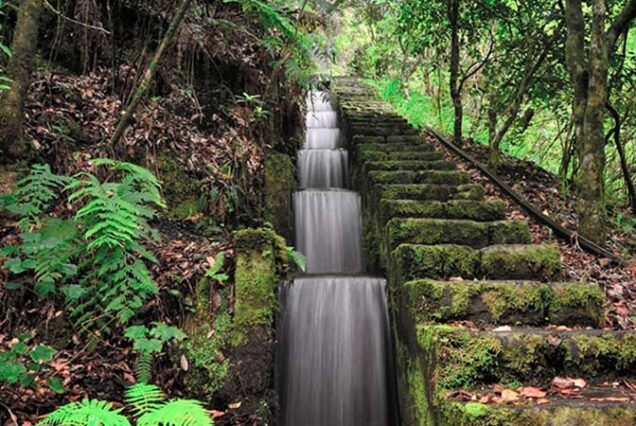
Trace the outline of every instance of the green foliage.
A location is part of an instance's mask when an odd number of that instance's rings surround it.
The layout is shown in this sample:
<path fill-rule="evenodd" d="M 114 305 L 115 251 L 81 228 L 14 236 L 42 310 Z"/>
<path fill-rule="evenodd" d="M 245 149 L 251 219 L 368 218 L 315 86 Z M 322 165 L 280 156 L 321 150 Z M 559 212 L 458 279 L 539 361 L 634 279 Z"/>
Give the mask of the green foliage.
<path fill-rule="evenodd" d="M 292 247 L 287 246 L 286 250 L 288 257 L 291 261 L 300 271 L 305 272 L 306 268 L 306 257 L 301 253 L 297 251 Z"/>
<path fill-rule="evenodd" d="M 145 262 L 156 262 L 155 256 L 144 246 L 144 242 L 158 239 L 158 233 L 148 224 L 165 205 L 160 194 L 160 184 L 156 177 L 146 169 L 133 164 L 106 159 L 98 159 L 91 162 L 94 166 L 107 168 L 112 177 L 103 182 L 91 173 L 83 172 L 69 178 L 53 174 L 48 165 L 35 165 L 28 176 L 17 183 L 17 192 L 4 197 L 0 206 L 21 217 L 23 226 L 20 245 L 4 247 L 0 255 L 9 257 L 3 266 L 24 281 L 12 283 L 12 288 L 19 288 L 32 279 L 34 283 L 34 291 L 41 297 L 52 296 L 59 288 L 64 295 L 71 314 L 84 329 L 97 326 L 104 331 L 110 331 L 109 323 L 115 320 L 122 324 L 128 322 L 150 297 L 156 294 L 157 287 L 150 274 Z M 73 219 L 51 218 L 47 213 L 63 192 L 68 193 L 67 202 L 78 211 Z"/>
<path fill-rule="evenodd" d="M 225 262 L 225 257 L 224 252 L 219 252 L 215 257 L 214 263 L 206 272 L 205 276 L 215 281 L 225 281 L 229 279 L 228 275 L 220 272 Z"/>
<path fill-rule="evenodd" d="M 132 386 L 126 391 L 124 399 L 138 426 L 212 426 L 213 422 L 201 401 L 177 399 L 166 401 L 166 397 L 158 386 L 146 384 L 137 384 Z M 85 399 L 79 402 L 73 402 L 63 406 L 51 413 L 38 423 L 38 426 L 50 425 L 56 426 L 129 426 L 133 423 L 123 415 L 124 408 L 115 409 L 112 404 L 104 401 Z"/>
<path fill-rule="evenodd" d="M 10 47 L 6 45 L 4 40 L 2 36 L 4 32 L 2 22 L 0 22 L 0 58 L 3 56 L 7 58 L 11 57 L 11 52 Z M 9 84 L 11 80 L 7 76 L 5 71 L 0 65 L 0 93 L 5 90 L 9 89 Z M 4 0 L 0 0 L 0 20 L 5 16 L 4 10 L 7 5 Z"/>
<path fill-rule="evenodd" d="M 162 322 L 153 322 L 153 327 L 149 329 L 143 325 L 130 326 L 124 331 L 124 336 L 133 341 L 133 349 L 139 352 L 139 357 L 136 371 L 137 381 L 141 383 L 147 383 L 150 381 L 153 357 L 153 355 L 162 351 L 164 344 L 173 340 L 178 342 L 186 338 L 186 334 L 178 328 L 173 326 L 169 326 Z"/>
<path fill-rule="evenodd" d="M 0 383 L 4 382 L 10 385 L 19 384 L 23 386 L 30 386 L 35 383 L 37 378 L 46 371 L 46 364 L 52 361 L 56 352 L 54 349 L 44 345 L 38 345 L 34 347 L 29 347 L 28 342 L 31 336 L 27 333 L 23 333 L 15 339 L 9 348 L 0 347 Z M 50 377 L 48 381 L 49 387 L 57 392 L 63 392 L 63 387 L 60 381 L 56 378 Z"/>

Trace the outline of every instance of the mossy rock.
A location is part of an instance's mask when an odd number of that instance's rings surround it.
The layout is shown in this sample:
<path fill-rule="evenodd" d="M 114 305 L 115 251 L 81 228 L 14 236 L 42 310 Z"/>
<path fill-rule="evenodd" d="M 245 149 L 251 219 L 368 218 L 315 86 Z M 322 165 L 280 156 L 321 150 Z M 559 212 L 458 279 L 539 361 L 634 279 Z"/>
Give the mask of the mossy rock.
<path fill-rule="evenodd" d="M 359 124 L 350 125 L 350 130 L 354 135 L 375 136 L 389 136 L 386 141 L 388 143 L 394 143 L 392 142 L 401 143 L 405 140 L 398 139 L 394 139 L 395 136 L 418 136 L 418 131 L 407 125 L 400 126 L 398 125 L 371 126 Z"/>
<path fill-rule="evenodd" d="M 404 170 L 418 171 L 423 170 L 451 170 L 455 169 L 455 165 L 447 161 L 443 160 L 426 161 L 420 160 L 387 160 L 385 161 L 369 161 L 365 163 L 363 167 L 368 171 L 385 170 L 383 171 Z"/>
<path fill-rule="evenodd" d="M 385 141 L 385 137 L 383 136 L 378 136 L 358 135 L 354 135 L 352 138 L 353 143 L 357 145 L 380 144 L 384 143 Z"/>
<path fill-rule="evenodd" d="M 436 201 L 400 200 L 382 200 L 380 203 L 380 209 L 384 223 L 391 218 L 406 218 L 410 217 L 417 218 L 433 218 L 456 219 L 464 219 L 478 221 L 487 221 L 500 220 L 505 218 L 505 205 L 501 200 L 493 201 L 451 200 L 446 202 Z"/>
<path fill-rule="evenodd" d="M 561 261 L 559 249 L 553 246 L 535 245 L 495 245 L 482 250 L 481 266 L 482 276 L 491 279 L 523 279 L 547 281 L 559 279 L 561 271 Z"/>
<path fill-rule="evenodd" d="M 608 332 L 597 330 L 565 331 L 547 331 L 543 329 L 515 328 L 511 331 L 475 332 L 461 328 L 442 325 L 423 325 L 418 328 L 418 340 L 424 350 L 433 342 L 437 356 L 435 363 L 438 367 L 439 386 L 443 389 L 465 389 L 483 384 L 520 382 L 542 386 L 555 376 L 613 378 L 633 375 L 636 370 L 636 333 Z"/>
<path fill-rule="evenodd" d="M 528 224 L 524 221 L 507 221 L 481 222 L 466 220 L 407 218 L 393 218 L 386 224 L 386 232 L 390 247 L 394 248 L 403 243 L 432 245 L 439 244 L 454 244 L 467 245 L 473 247 L 483 247 L 494 244 L 524 244 L 530 242 L 530 234 Z"/>
<path fill-rule="evenodd" d="M 485 193 L 483 187 L 475 184 L 455 185 L 415 184 L 398 184 L 394 185 L 377 185 L 376 191 L 380 199 L 392 199 L 427 200 L 446 201 L 454 199 L 471 200 L 479 201 L 483 199 Z"/>
<path fill-rule="evenodd" d="M 602 314 L 604 297 L 603 292 L 597 285 L 581 283 L 567 283 L 549 284 L 525 281 L 471 281 L 449 282 L 424 279 L 407 282 L 403 285 L 407 308 L 417 322 L 447 322 L 463 320 L 469 320 L 479 324 L 493 325 L 522 323 L 528 325 L 544 325 L 549 323 L 570 326 L 580 325 L 598 327 L 604 318 Z"/>
<path fill-rule="evenodd" d="M 414 129 L 415 133 L 407 135 L 391 135 L 387 137 L 387 143 L 396 144 L 408 143 L 422 145 L 429 145 L 427 144 L 423 144 L 424 140 L 422 136 L 418 134 L 417 130 Z"/>
<path fill-rule="evenodd" d="M 470 183 L 470 176 L 465 172 L 453 170 L 448 171 L 444 170 L 411 171 L 406 170 L 401 171 L 369 171 L 368 176 L 369 180 L 375 184 L 411 184 L 418 183 L 452 185 L 457 185 Z"/>

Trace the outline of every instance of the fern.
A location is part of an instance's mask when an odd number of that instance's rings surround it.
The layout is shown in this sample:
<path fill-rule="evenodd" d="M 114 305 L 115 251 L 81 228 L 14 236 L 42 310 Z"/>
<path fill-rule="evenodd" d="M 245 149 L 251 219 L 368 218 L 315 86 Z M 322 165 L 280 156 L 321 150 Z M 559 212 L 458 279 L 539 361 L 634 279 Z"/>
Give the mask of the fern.
<path fill-rule="evenodd" d="M 38 425 L 65 426 L 129 426 L 131 425 L 127 418 L 121 414 L 123 409 L 114 409 L 112 404 L 104 401 L 85 399 L 79 402 L 73 402 L 59 408 L 44 418 Z"/>
<path fill-rule="evenodd" d="M 200 401 L 194 400 L 173 400 L 166 403 L 160 407 L 141 416 L 137 422 L 137 426 L 213 426 L 212 420 Z"/>
<path fill-rule="evenodd" d="M 158 386 L 146 384 L 137 384 L 132 386 L 125 392 L 124 401 L 135 418 L 137 426 L 213 426 L 213 421 L 201 402 L 196 400 L 188 400 L 178 399 L 166 401 L 166 397 Z M 113 409 L 112 404 L 101 401 L 86 399 L 80 402 L 74 402 L 61 407 L 44 418 L 37 426 L 130 426 L 131 424 L 127 418 L 120 414 L 123 409 Z"/>
<path fill-rule="evenodd" d="M 18 215 L 28 220 L 32 220 L 46 211 L 54 200 L 58 197 L 61 191 L 69 181 L 68 177 L 56 175 L 52 172 L 48 164 L 37 164 L 32 167 L 30 172 L 27 176 L 16 183 L 16 190 L 13 196 L 13 202 L 8 202 L 6 208 L 13 213 Z"/>
<path fill-rule="evenodd" d="M 165 395 L 158 386 L 154 385 L 141 383 L 131 386 L 125 393 L 125 402 L 130 408 L 133 414 L 138 417 L 158 409 L 164 402 L 166 398 Z"/>
<path fill-rule="evenodd" d="M 297 251 L 292 247 L 286 247 L 286 251 L 289 258 L 292 262 L 300 271 L 304 272 L 306 269 L 306 257 L 301 253 Z"/>

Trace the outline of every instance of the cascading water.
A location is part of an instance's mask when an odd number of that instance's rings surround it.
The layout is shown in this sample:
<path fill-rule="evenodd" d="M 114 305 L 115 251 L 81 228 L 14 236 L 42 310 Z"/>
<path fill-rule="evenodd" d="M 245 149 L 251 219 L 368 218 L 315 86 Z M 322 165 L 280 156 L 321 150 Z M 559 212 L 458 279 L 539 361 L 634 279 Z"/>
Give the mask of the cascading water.
<path fill-rule="evenodd" d="M 298 163 L 301 190 L 294 194 L 294 206 L 297 249 L 307 257 L 307 273 L 320 275 L 307 275 L 282 284 L 280 294 L 282 310 L 279 320 L 279 389 L 281 400 L 281 418 L 283 426 L 387 426 L 395 424 L 394 386 L 384 279 L 363 276 L 361 207 L 358 193 L 344 189 L 348 186 L 348 153 L 340 147 L 340 132 L 337 126 L 337 115 L 327 94 L 314 91 L 308 95 L 307 134 L 304 149 L 299 152 Z"/>

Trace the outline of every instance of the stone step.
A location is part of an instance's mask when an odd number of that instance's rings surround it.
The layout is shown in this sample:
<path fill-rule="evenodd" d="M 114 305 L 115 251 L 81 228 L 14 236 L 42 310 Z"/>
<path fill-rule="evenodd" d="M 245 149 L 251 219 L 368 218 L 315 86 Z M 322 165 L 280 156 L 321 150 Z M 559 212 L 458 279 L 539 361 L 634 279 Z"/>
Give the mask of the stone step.
<path fill-rule="evenodd" d="M 353 144 L 357 145 L 366 143 L 383 144 L 387 144 L 392 146 L 381 149 L 377 149 L 377 151 L 386 151 L 387 150 L 392 151 L 395 149 L 392 145 L 399 144 L 410 144 L 413 151 L 432 151 L 435 149 L 432 145 L 424 143 L 422 137 L 419 135 L 392 135 L 388 136 L 384 135 L 377 135 L 355 134 L 352 137 Z"/>
<path fill-rule="evenodd" d="M 385 171 L 411 171 L 434 170 L 453 170 L 456 166 L 451 162 L 444 160 L 424 161 L 426 160 L 388 160 L 384 161 L 368 161 L 362 166 L 368 171 L 376 170 Z"/>
<path fill-rule="evenodd" d="M 468 388 L 481 384 L 520 382 L 524 384 L 542 384 L 556 376 L 566 377 L 596 377 L 608 380 L 627 377 L 636 378 L 636 331 L 575 330 L 555 331 L 538 328 L 513 327 L 509 330 L 472 331 L 461 327 L 445 325 L 418 325 L 417 330 L 418 341 L 423 348 L 433 349 L 436 356 L 435 363 L 441 368 L 438 386 L 445 389 Z"/>
<path fill-rule="evenodd" d="M 533 281 L 439 281 L 424 279 L 403 283 L 403 306 L 418 323 L 433 322 L 471 321 L 480 325 L 499 325 L 506 324 L 543 325 L 552 324 L 568 326 L 586 326 L 599 327 L 603 321 L 604 292 L 598 285 L 586 283 L 544 283 Z"/>
<path fill-rule="evenodd" d="M 405 151 L 410 152 L 416 151 L 421 152 L 433 152 L 433 147 L 429 145 L 419 145 L 412 143 L 394 143 L 388 144 L 381 140 L 378 142 L 370 142 L 366 139 L 358 139 L 354 148 L 357 154 L 368 152 L 385 152 L 389 153 L 396 152 L 401 152 Z"/>
<path fill-rule="evenodd" d="M 474 200 L 479 201 L 484 198 L 485 192 L 482 186 L 477 184 L 450 185 L 428 184 L 391 184 L 389 185 L 377 185 L 374 189 L 380 199 L 391 199 L 396 200 L 400 199 L 415 200 L 435 200 L 440 201 L 457 200 L 461 199 L 466 200 Z"/>
<path fill-rule="evenodd" d="M 447 244 L 457 244 L 480 248 L 488 246 L 503 244 L 529 244 L 531 240 L 529 227 L 526 221 L 515 221 L 507 220 L 488 222 L 480 222 L 468 220 L 417 218 L 393 218 L 386 224 L 385 231 L 389 246 L 392 250 L 403 243 L 428 245 Z"/>
<path fill-rule="evenodd" d="M 422 150 L 423 151 L 416 150 L 411 151 L 396 151 L 392 152 L 374 151 L 365 151 L 360 153 L 358 158 L 363 162 L 381 161 L 402 160 L 436 161 L 443 159 L 443 155 L 439 152 Z"/>
<path fill-rule="evenodd" d="M 466 219 L 477 221 L 488 221 L 501 220 L 505 218 L 505 204 L 502 200 L 490 201 L 450 200 L 445 202 L 439 201 L 397 200 L 393 200 L 385 199 L 380 202 L 380 208 L 382 223 L 385 223 L 392 218 L 433 218 Z M 448 172 L 437 172 L 440 173 L 450 173 Z M 388 173 L 386 172 L 376 172 L 379 173 Z"/>
<path fill-rule="evenodd" d="M 438 184 L 455 185 L 466 184 L 470 183 L 470 175 L 466 172 L 454 170 L 450 171 L 440 170 L 429 170 L 427 171 L 371 171 L 366 175 L 372 184 L 404 184 L 427 183 Z M 407 156 L 412 153 L 406 152 Z M 397 152 L 392 155 L 400 153 Z"/>
<path fill-rule="evenodd" d="M 636 403 L 629 393 L 625 391 L 616 390 L 601 386 L 596 386 L 584 390 L 578 399 L 566 399 L 557 395 L 543 403 L 529 402 L 523 405 L 483 404 L 476 402 L 461 403 L 457 402 L 447 402 L 437 418 L 438 424 L 442 426 L 569 426 L 633 426 L 636 422 Z"/>
<path fill-rule="evenodd" d="M 351 125 L 350 128 L 352 134 L 357 135 L 382 136 L 412 136 L 419 135 L 419 131 L 407 125 L 395 125 L 379 126 L 357 125 Z"/>
<path fill-rule="evenodd" d="M 431 245 L 401 244 L 392 253 L 399 278 L 404 281 L 423 278 L 447 279 L 451 277 L 495 279 L 552 281 L 559 278 L 561 270 L 560 252 L 556 247 L 543 245 L 502 245 L 490 246 L 483 249 L 476 249 L 467 246 L 450 244 Z"/>

